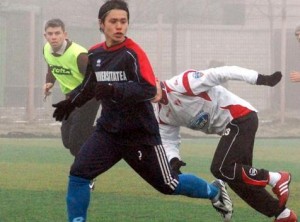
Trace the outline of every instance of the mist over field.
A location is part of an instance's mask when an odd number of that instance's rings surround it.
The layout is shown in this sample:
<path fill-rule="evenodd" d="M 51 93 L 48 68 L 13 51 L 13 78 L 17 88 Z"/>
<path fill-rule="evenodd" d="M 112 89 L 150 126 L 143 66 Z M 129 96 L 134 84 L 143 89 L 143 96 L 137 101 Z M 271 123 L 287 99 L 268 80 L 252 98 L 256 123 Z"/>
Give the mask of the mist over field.
<path fill-rule="evenodd" d="M 162 1 L 154 0 L 128 0 L 130 11 L 130 24 L 128 35 L 141 45 L 146 52 L 151 62 L 156 75 L 161 79 L 166 79 L 190 68 L 200 70 L 212 67 L 227 65 L 234 65 L 256 70 L 260 73 L 269 75 L 278 70 L 282 72 L 284 77 L 279 85 L 273 88 L 251 85 L 241 82 L 233 81 L 227 82 L 224 86 L 249 102 L 259 111 L 260 125 L 258 136 L 291 137 L 298 136 L 300 120 L 298 113 L 300 108 L 300 83 L 292 83 L 289 78 L 289 73 L 294 70 L 300 70 L 300 44 L 296 39 L 294 33 L 295 27 L 300 24 L 300 0 L 263 0 L 259 1 L 247 0 L 243 1 L 231 0 L 166 0 Z M 104 39 L 98 28 L 97 16 L 99 7 L 105 1 L 99 0 L 82 1 L 78 0 L 47 0 L 43 1 L 35 0 L 0 0 L 0 135 L 12 135 L 21 133 L 38 135 L 59 136 L 59 125 L 52 117 L 53 107 L 50 105 L 64 99 L 57 83 L 50 96 L 44 102 L 42 87 L 45 81 L 46 67 L 42 52 L 45 41 L 43 35 L 45 22 L 52 18 L 61 18 L 65 23 L 69 39 L 78 43 L 88 48 Z M 187 131 L 188 136 L 196 133 Z M 199 132 L 195 136 L 203 136 Z"/>

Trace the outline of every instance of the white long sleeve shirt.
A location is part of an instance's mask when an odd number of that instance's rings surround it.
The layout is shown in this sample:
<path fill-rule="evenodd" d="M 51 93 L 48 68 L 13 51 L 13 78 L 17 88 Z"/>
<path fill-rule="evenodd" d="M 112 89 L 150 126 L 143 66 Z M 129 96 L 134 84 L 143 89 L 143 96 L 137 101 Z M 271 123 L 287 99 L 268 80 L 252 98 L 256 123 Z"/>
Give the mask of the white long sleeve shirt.
<path fill-rule="evenodd" d="M 226 125 L 233 119 L 241 117 L 252 111 L 258 112 L 251 104 L 219 85 L 229 80 L 235 80 L 244 81 L 250 84 L 256 84 L 258 74 L 256 71 L 234 66 L 226 66 L 222 67 L 214 68 L 199 71 L 193 70 L 188 70 L 164 82 L 163 97 L 159 103 L 158 114 L 161 135 L 163 144 L 167 153 L 168 161 L 174 157 L 180 158 L 179 154 L 180 138 L 180 126 L 189 128 L 193 130 L 198 130 L 208 134 L 216 134 L 221 135 L 225 129 Z"/>

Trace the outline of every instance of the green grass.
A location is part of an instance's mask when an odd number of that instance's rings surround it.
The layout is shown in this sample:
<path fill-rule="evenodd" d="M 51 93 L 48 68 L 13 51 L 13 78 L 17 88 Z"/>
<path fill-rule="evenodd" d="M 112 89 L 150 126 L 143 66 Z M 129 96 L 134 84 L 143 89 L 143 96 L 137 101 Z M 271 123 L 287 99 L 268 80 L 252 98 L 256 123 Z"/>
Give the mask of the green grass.
<path fill-rule="evenodd" d="M 0 222 L 62 222 L 67 221 L 66 216 L 65 197 L 68 171 L 73 159 L 67 150 L 63 148 L 60 139 L 8 139 L 0 138 L 0 199 L 1 203 L 0 212 Z M 215 222 L 220 221 L 219 217 L 211 206 L 210 201 L 195 199 L 180 196 L 168 196 L 160 194 L 141 179 L 122 161 L 109 171 L 97 178 L 95 190 L 92 194 L 88 217 L 88 222 L 97 222 L 101 221 L 108 222 L 166 222 L 170 221 L 180 222 L 187 221 L 191 222 L 196 221 Z M 291 195 L 288 203 L 289 207 L 297 211 L 300 207 L 298 200 L 300 199 L 300 177 L 299 164 L 300 154 L 299 149 L 300 139 L 257 139 L 254 155 L 254 166 L 274 171 L 281 170 L 289 170 L 293 175 L 293 180 L 291 186 Z M 187 164 L 182 171 L 194 173 L 209 181 L 214 179 L 209 170 L 212 157 L 218 142 L 217 138 L 194 140 L 182 140 L 182 155 Z M 242 201 L 229 189 L 235 208 L 233 222 L 270 222 L 273 220 L 256 212 Z"/>

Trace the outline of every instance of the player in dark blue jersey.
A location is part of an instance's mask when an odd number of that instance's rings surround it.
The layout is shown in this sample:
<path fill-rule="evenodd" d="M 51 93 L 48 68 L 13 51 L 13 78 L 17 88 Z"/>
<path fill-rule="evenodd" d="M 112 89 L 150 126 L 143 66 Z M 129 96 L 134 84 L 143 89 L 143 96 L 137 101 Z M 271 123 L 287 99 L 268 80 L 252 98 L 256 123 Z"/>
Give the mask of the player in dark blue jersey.
<path fill-rule="evenodd" d="M 70 99 L 54 104 L 55 109 L 53 117 L 60 121 L 68 117 L 75 107 L 80 107 L 87 101 L 94 97 L 102 102 L 101 116 L 97 121 L 97 129 L 85 143 L 76 157 L 70 171 L 67 198 L 68 217 L 69 221 L 86 221 L 88 207 L 90 199 L 90 191 L 89 184 L 94 178 L 108 170 L 119 161 L 123 159 L 146 181 L 157 190 L 164 194 L 183 195 L 196 198 L 206 198 L 211 200 L 214 207 L 220 212 L 225 221 L 230 221 L 232 213 L 232 204 L 222 181 L 217 180 L 210 184 L 204 180 L 191 174 L 178 174 L 170 169 L 160 137 L 158 123 L 156 119 L 151 101 L 156 95 L 156 87 L 155 76 L 146 54 L 134 41 L 126 37 L 126 33 L 129 22 L 129 12 L 126 2 L 119 0 L 109 0 L 100 8 L 98 17 L 100 29 L 105 35 L 105 42 L 93 46 L 89 51 L 89 62 L 86 75 L 82 84 L 70 95 Z"/>

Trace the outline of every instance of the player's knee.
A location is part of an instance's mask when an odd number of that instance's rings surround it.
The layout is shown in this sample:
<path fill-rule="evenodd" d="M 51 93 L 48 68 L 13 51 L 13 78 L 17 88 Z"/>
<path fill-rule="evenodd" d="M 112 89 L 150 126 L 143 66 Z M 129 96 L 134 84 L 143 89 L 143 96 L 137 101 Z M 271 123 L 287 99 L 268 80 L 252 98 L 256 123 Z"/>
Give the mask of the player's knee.
<path fill-rule="evenodd" d="M 155 189 L 161 193 L 167 195 L 172 195 L 174 193 L 175 187 L 174 189 L 171 185 L 170 187 L 170 184 L 164 184 L 161 186 L 156 186 Z"/>
<path fill-rule="evenodd" d="M 78 170 L 75 168 L 71 168 L 70 173 L 71 177 L 72 176 L 83 178 L 91 181 L 92 180 L 95 178 L 94 174 L 88 173 L 86 173 L 82 171 Z"/>
<path fill-rule="evenodd" d="M 70 149 L 70 146 L 69 139 L 67 139 L 63 137 L 62 136 L 62 141 L 63 145 L 66 149 Z"/>
<path fill-rule="evenodd" d="M 70 153 L 74 156 L 76 156 L 79 152 L 83 143 L 74 142 L 70 142 L 69 145 L 69 147 L 68 147 L 70 151 Z"/>
<path fill-rule="evenodd" d="M 167 188 L 165 189 L 163 189 L 157 190 L 161 193 L 167 195 L 172 195 L 174 192 L 174 190 Z"/>
<path fill-rule="evenodd" d="M 73 143 L 75 144 L 70 144 L 70 145 L 69 149 L 71 154 L 74 156 L 76 156 L 79 152 L 81 148 L 82 147 L 78 144 L 77 144 Z"/>
<path fill-rule="evenodd" d="M 69 149 L 71 154 L 74 156 L 76 156 L 78 154 L 79 150 L 80 149 L 69 148 L 71 149 Z"/>
<path fill-rule="evenodd" d="M 220 167 L 218 165 L 212 164 L 210 168 L 210 170 L 212 174 L 215 178 L 222 178 L 222 175 L 220 171 Z"/>
<path fill-rule="evenodd" d="M 227 178 L 231 178 L 234 177 L 234 166 L 232 165 L 225 165 L 219 166 L 221 165 L 216 165 L 212 164 L 210 170 L 212 174 L 215 178 L 222 179 L 222 180 L 227 181 Z"/>

